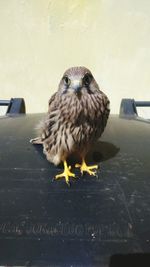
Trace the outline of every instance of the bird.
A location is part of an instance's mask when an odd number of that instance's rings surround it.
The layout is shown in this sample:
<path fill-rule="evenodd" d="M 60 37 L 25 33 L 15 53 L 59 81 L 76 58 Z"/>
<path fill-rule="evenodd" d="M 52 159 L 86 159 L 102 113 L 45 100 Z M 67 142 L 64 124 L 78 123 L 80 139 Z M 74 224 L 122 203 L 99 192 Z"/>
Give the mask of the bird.
<path fill-rule="evenodd" d="M 86 172 L 90 175 L 95 176 L 98 165 L 87 166 L 85 158 L 87 154 L 100 137 L 104 130 L 110 113 L 110 102 L 106 94 L 101 91 L 92 73 L 88 68 L 82 66 L 72 67 L 65 71 L 61 79 L 57 90 L 51 97 L 48 103 L 48 111 L 39 128 L 40 136 L 31 140 L 32 145 L 33 144 L 43 143 L 43 152 L 46 156 L 47 160 L 57 166 L 58 165 L 63 162 L 64 168 L 63 172 L 55 176 L 55 180 L 65 178 L 66 183 L 70 186 L 70 178 L 76 178 L 75 174 L 71 170 L 71 166 L 68 166 L 67 161 L 70 155 L 74 154 L 78 155 L 79 163 L 75 163 L 75 167 L 80 169 L 81 173 L 82 174 Z"/>

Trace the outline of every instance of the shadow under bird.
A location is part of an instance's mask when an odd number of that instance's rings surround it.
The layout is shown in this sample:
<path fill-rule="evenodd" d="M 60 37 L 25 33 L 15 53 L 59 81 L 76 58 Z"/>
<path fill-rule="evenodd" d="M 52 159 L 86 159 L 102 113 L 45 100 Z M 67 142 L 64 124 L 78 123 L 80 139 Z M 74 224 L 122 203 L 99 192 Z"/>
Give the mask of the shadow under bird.
<path fill-rule="evenodd" d="M 90 70 L 84 67 L 73 67 L 66 70 L 59 84 L 57 92 L 53 94 L 49 101 L 49 105 L 48 112 L 45 119 L 40 124 L 39 128 L 40 132 L 40 136 L 29 141 L 34 144 L 43 144 L 43 151 L 46 156 L 47 160 L 57 165 L 63 162 L 64 166 L 64 170 L 63 173 L 56 175 L 55 179 L 65 178 L 66 183 L 69 185 L 69 177 L 75 177 L 75 174 L 71 170 L 71 166 L 68 166 L 67 161 L 68 157 L 73 154 L 77 155 L 80 163 L 76 163 L 75 167 L 80 168 L 81 173 L 86 172 L 92 175 L 96 175 L 97 165 L 87 166 L 85 159 L 87 154 L 104 131 L 110 111 L 109 106 L 109 98 L 101 91 Z"/>

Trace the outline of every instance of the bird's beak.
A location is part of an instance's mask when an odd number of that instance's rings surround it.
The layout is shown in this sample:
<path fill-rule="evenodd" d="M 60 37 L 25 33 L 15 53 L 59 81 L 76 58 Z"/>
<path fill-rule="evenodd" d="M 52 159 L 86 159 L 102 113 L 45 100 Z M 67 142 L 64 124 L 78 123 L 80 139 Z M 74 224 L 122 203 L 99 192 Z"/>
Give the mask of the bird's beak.
<path fill-rule="evenodd" d="M 72 83 L 72 87 L 75 91 L 76 94 L 79 93 L 82 86 L 82 81 L 80 80 L 73 80 Z"/>

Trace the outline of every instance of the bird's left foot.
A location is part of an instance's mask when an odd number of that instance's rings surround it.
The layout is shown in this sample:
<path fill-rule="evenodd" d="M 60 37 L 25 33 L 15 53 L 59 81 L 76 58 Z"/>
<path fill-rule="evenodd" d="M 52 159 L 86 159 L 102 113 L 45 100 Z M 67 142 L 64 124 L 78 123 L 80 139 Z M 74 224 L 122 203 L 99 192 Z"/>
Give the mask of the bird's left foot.
<path fill-rule="evenodd" d="M 75 174 L 70 171 L 71 167 L 72 166 L 67 166 L 67 162 L 65 160 L 64 162 L 64 172 L 55 176 L 55 178 L 56 180 L 61 178 L 65 178 L 66 183 L 70 186 L 69 179 L 69 177 L 71 177 L 75 178 Z"/>
<path fill-rule="evenodd" d="M 88 166 L 87 165 L 83 159 L 82 164 L 76 164 L 75 166 L 76 168 L 80 168 L 81 173 L 82 175 L 85 171 L 86 172 L 90 175 L 96 176 L 97 174 L 97 172 L 92 170 L 97 169 L 98 169 L 98 165 Z"/>

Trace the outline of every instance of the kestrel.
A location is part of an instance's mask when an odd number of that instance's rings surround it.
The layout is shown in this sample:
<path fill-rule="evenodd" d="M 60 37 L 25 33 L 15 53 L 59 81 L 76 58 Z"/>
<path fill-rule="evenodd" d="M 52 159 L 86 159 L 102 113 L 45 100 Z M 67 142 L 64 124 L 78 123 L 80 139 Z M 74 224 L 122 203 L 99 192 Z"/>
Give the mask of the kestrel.
<path fill-rule="evenodd" d="M 66 70 L 59 84 L 57 92 L 53 94 L 49 101 L 49 106 L 46 118 L 40 127 L 40 137 L 31 140 L 32 143 L 37 143 L 41 142 L 43 145 L 43 151 L 46 156 L 47 160 L 57 165 L 63 162 L 64 166 L 64 170 L 63 173 L 56 175 L 55 179 L 65 178 L 66 183 L 69 185 L 69 177 L 75 177 L 75 174 L 71 172 L 71 166 L 67 166 L 67 159 L 72 154 L 77 154 L 82 164 L 76 164 L 75 167 L 80 168 L 82 175 L 84 171 L 92 175 L 96 175 L 97 165 L 91 166 L 87 166 L 85 160 L 85 156 L 104 131 L 110 111 L 109 106 L 109 100 L 105 94 L 101 91 L 90 70 L 84 67 L 73 67 Z"/>

